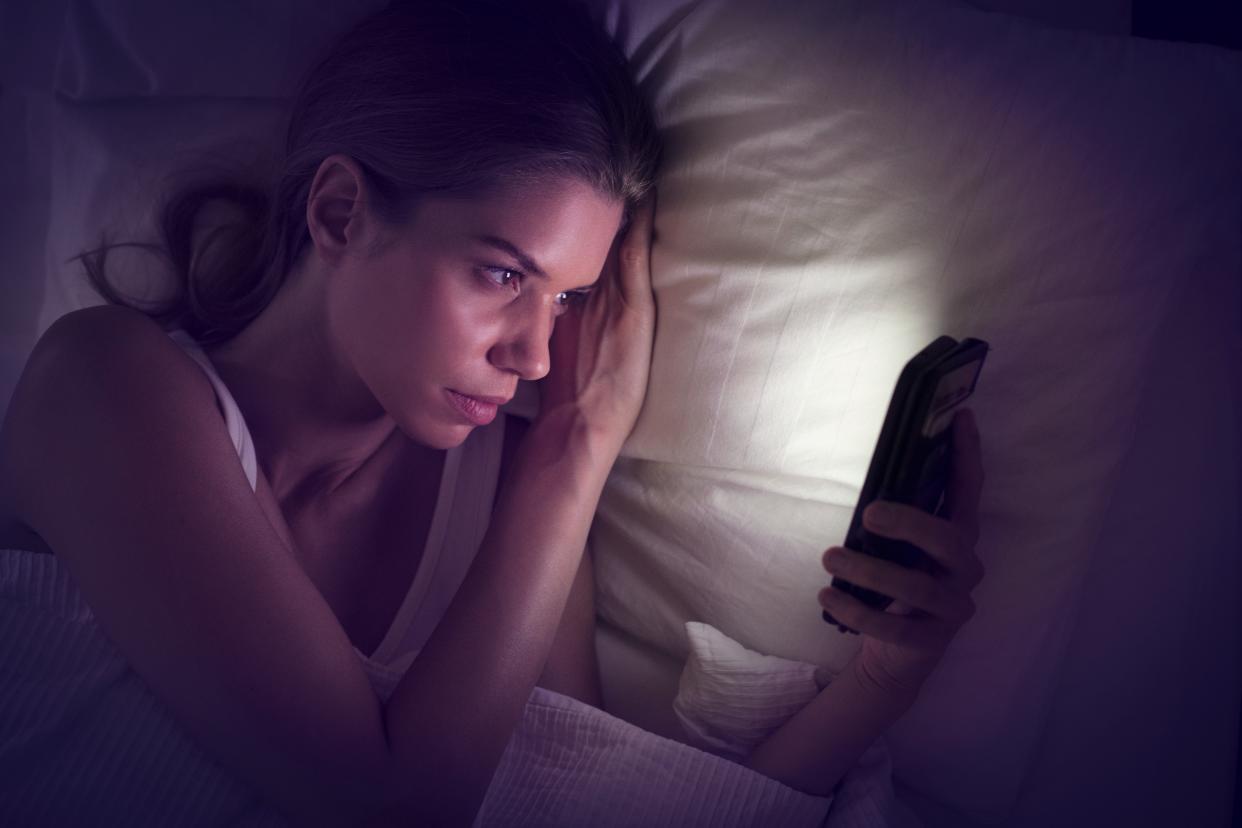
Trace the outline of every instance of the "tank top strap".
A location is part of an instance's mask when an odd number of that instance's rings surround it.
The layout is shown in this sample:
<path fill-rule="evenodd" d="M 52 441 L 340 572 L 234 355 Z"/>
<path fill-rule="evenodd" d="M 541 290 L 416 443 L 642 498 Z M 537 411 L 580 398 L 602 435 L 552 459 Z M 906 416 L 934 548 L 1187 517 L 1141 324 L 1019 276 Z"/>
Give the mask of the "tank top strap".
<path fill-rule="evenodd" d="M 243 470 L 252 489 L 257 491 L 257 458 L 252 438 L 238 405 L 204 351 L 188 333 L 179 328 L 168 332 L 168 336 L 199 364 L 206 374 L 214 389 L 222 412 L 224 416 L 228 433 L 238 454 Z"/>

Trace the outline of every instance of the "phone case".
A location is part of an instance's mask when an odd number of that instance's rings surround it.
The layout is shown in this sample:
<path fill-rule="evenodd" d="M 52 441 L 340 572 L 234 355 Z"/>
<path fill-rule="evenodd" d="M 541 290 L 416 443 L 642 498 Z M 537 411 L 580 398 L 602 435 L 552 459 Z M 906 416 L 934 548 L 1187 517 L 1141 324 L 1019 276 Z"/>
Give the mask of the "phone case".
<path fill-rule="evenodd" d="M 908 361 L 898 379 L 843 546 L 905 566 L 930 571 L 935 565 L 922 550 L 908 542 L 872 534 L 863 527 L 862 514 L 868 504 L 878 499 L 913 505 L 935 515 L 942 507 L 952 453 L 952 422 L 956 409 L 973 394 L 989 346 L 985 341 L 969 337 L 960 342 L 942 335 Z M 883 610 L 892 602 L 892 598 L 834 576 L 830 585 L 847 593 L 871 607 Z M 823 619 L 843 632 L 859 634 L 823 610 Z"/>

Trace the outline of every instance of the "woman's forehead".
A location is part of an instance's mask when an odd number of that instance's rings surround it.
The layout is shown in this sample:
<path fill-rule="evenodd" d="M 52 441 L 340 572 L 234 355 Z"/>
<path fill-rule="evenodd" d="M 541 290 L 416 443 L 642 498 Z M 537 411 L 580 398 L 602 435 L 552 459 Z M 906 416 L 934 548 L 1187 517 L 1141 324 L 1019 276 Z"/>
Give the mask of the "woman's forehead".
<path fill-rule="evenodd" d="M 531 181 L 503 182 L 467 195 L 432 198 L 427 201 L 449 211 L 448 215 L 464 221 L 493 220 L 511 221 L 529 219 L 536 223 L 542 216 L 554 221 L 567 219 L 572 213 L 589 213 L 591 218 L 614 218 L 618 224 L 624 208 L 621 200 L 601 193 L 586 182 L 573 178 L 550 178 Z"/>
<path fill-rule="evenodd" d="M 545 182 L 502 185 L 471 196 L 434 196 L 421 199 L 411 220 L 412 240 L 456 247 L 465 245 L 507 249 L 517 258 L 524 258 L 526 267 L 534 266 L 552 275 L 556 270 L 592 268 L 597 271 L 619 228 L 623 212 L 623 202 L 601 194 L 588 184 L 571 179 L 560 179 Z"/>

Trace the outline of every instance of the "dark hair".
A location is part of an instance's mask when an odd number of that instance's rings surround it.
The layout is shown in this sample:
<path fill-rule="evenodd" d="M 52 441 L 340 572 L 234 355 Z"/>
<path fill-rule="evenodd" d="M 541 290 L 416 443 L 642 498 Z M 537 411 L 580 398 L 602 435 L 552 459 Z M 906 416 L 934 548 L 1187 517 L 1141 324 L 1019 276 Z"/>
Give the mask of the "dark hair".
<path fill-rule="evenodd" d="M 161 307 L 143 308 L 121 296 L 105 276 L 105 259 L 112 243 L 79 255 L 94 288 L 109 302 L 137 308 L 167 328 L 180 326 L 203 345 L 229 340 L 263 311 L 310 242 L 305 216 L 308 193 L 321 161 L 333 153 L 348 155 L 361 167 L 371 196 L 369 205 L 381 220 L 398 224 L 408 217 L 420 193 L 467 194 L 498 184 L 572 175 L 624 204 L 626 215 L 653 185 L 661 149 L 651 112 L 629 72 L 625 56 L 582 6 L 565 0 L 415 1 L 392 6 L 364 20 L 340 38 L 305 77 L 290 109 L 284 151 L 267 187 L 226 179 L 201 181 L 175 190 L 159 211 L 160 244 L 135 244 L 162 252 L 173 266 L 177 290 Z M 196 241 L 196 220 L 205 206 L 220 200 L 238 208 L 234 218 Z"/>

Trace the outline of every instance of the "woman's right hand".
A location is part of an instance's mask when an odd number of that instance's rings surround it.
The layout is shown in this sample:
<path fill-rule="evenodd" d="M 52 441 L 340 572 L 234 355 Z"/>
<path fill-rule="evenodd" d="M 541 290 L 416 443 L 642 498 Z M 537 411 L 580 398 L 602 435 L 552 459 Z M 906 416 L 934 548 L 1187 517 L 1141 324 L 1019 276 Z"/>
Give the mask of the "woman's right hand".
<path fill-rule="evenodd" d="M 953 419 L 952 459 L 944 507 L 936 516 L 900 503 L 872 503 L 863 514 L 867 530 L 876 535 L 904 540 L 920 548 L 932 563 L 931 571 L 904 567 L 852 550 L 832 546 L 825 554 L 824 566 L 834 575 L 896 599 L 886 611 L 873 609 L 832 585 L 820 590 L 819 602 L 838 619 L 862 633 L 862 646 L 855 658 L 855 666 L 877 689 L 902 693 L 917 693 L 961 628 L 977 611 L 971 593 L 985 577 L 985 568 L 974 551 L 979 538 L 979 506 L 984 479 L 980 438 L 973 411 L 963 408 Z M 887 510 L 889 517 L 884 524 L 875 520 Z"/>
<path fill-rule="evenodd" d="M 653 347 L 656 318 L 656 305 L 651 283 L 650 264 L 655 198 L 654 190 L 634 210 L 628 229 L 615 240 L 596 287 L 583 304 L 573 308 L 558 320 L 550 344 L 550 371 L 539 383 L 541 403 L 539 419 L 567 409 L 574 411 L 593 432 L 606 438 L 618 451 L 632 430 L 645 399 Z"/>

